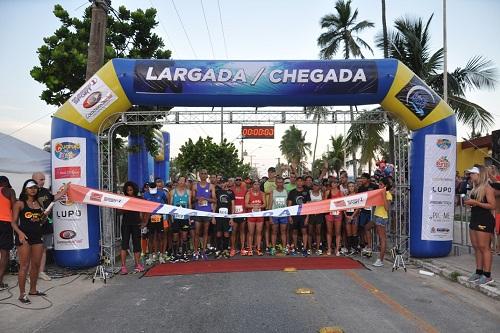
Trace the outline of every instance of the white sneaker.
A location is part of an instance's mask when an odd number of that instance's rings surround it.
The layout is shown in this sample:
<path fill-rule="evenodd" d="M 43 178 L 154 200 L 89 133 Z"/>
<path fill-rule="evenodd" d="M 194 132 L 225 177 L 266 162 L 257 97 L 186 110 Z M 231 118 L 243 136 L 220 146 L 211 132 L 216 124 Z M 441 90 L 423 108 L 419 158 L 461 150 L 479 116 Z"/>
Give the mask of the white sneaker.
<path fill-rule="evenodd" d="M 372 265 L 376 267 L 380 267 L 384 266 L 384 263 L 379 259 L 377 259 Z"/>
<path fill-rule="evenodd" d="M 39 278 L 45 281 L 50 281 L 53 279 L 44 272 L 40 272 L 39 274 Z"/>

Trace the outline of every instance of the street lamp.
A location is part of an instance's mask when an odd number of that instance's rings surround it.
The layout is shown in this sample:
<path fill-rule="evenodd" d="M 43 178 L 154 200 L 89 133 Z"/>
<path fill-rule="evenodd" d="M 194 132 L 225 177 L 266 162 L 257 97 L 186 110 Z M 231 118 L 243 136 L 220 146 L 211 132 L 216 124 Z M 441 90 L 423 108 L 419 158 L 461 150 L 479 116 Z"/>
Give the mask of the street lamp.
<path fill-rule="evenodd" d="M 252 153 L 256 151 L 258 149 L 262 148 L 262 146 L 260 146 L 254 149 L 249 153 L 245 151 L 244 150 L 243 156 L 250 156 L 250 163 L 252 166 L 252 157 L 256 155 L 252 155 Z M 243 161 L 243 158 L 242 159 Z"/>

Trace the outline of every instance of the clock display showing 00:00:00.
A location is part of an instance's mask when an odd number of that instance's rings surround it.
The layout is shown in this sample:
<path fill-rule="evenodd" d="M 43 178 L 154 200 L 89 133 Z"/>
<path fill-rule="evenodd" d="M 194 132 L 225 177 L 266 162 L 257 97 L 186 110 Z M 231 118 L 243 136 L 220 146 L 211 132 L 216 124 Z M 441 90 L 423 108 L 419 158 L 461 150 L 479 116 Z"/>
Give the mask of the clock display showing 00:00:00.
<path fill-rule="evenodd" d="M 244 126 L 243 128 L 242 126 L 242 137 L 245 138 L 268 138 L 273 139 L 274 137 L 274 127 L 248 127 Z"/>

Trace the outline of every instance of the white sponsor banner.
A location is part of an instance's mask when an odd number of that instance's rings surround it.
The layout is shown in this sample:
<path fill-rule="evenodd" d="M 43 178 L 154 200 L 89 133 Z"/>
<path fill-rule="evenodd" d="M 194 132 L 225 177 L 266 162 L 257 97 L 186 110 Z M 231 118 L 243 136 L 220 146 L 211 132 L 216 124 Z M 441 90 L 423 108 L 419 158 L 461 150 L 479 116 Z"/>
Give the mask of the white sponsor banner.
<path fill-rule="evenodd" d="M 454 203 L 456 159 L 456 137 L 451 135 L 427 135 L 425 139 L 425 151 L 422 208 L 422 221 L 421 240 L 444 241 L 448 241 L 453 240 Z"/>
<path fill-rule="evenodd" d="M 91 190 L 86 194 L 84 198 L 85 202 L 94 203 L 95 201 L 95 204 L 100 203 L 100 205 L 112 208 L 121 208 L 131 199 L 120 195 L 116 195 L 108 192 L 103 192 Z"/>
<path fill-rule="evenodd" d="M 70 182 L 77 185 L 86 186 L 86 139 L 79 137 L 63 137 L 52 140 L 52 188 L 54 193 L 66 183 Z M 89 248 L 87 206 L 82 204 L 72 203 L 70 200 L 65 202 L 56 202 L 53 211 L 54 237 L 54 246 L 55 250 L 76 250 Z"/>
<path fill-rule="evenodd" d="M 78 111 L 87 122 L 91 123 L 97 116 L 117 99 L 117 97 L 113 91 L 96 75 L 93 75 L 69 100 L 70 104 Z"/>

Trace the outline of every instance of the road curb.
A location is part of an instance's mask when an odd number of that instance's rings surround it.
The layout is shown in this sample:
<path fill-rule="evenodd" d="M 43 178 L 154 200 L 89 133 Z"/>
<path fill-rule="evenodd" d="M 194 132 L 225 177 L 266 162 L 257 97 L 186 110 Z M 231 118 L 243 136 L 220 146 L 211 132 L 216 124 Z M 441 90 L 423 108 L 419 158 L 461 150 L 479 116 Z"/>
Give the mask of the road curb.
<path fill-rule="evenodd" d="M 422 260 L 413 258 L 411 258 L 410 262 L 419 267 L 423 268 L 427 270 L 443 277 L 451 281 L 456 282 L 468 288 L 476 290 L 484 294 L 485 295 L 497 300 L 500 300 L 500 294 L 499 283 L 495 281 L 492 285 L 479 285 L 466 281 L 471 273 L 461 269 L 453 267 L 438 261 L 429 259 Z"/>

